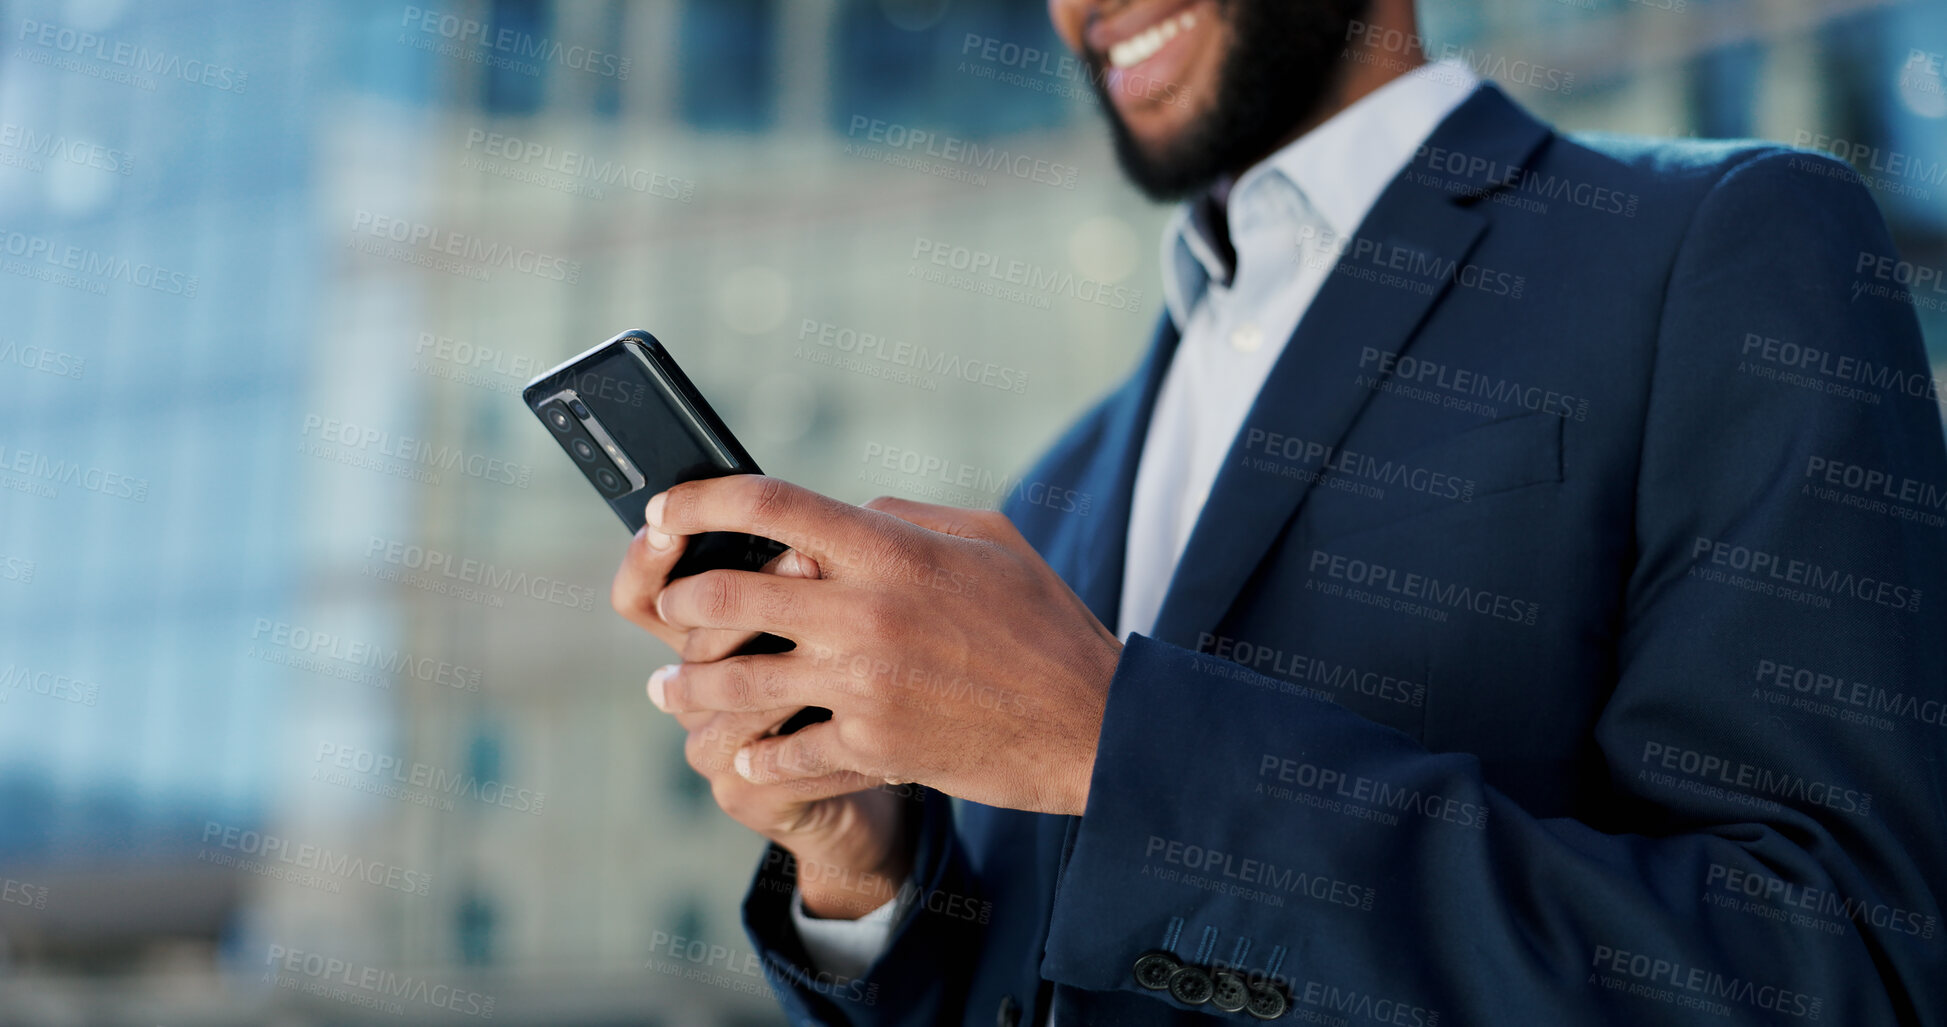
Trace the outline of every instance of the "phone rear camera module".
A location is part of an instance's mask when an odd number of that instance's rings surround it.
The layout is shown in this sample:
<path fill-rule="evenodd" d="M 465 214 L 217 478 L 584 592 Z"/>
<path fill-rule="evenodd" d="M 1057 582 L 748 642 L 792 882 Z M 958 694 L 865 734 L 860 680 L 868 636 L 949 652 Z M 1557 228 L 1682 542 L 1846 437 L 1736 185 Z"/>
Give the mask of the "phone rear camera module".
<path fill-rule="evenodd" d="M 595 470 L 595 481 L 602 492 L 609 495 L 618 494 L 626 491 L 626 487 L 622 478 L 613 470 L 607 467 L 600 467 Z"/>
<path fill-rule="evenodd" d="M 569 409 L 575 417 L 583 419 L 590 419 L 591 415 L 588 409 L 579 399 L 571 398 L 568 402 Z"/>
<path fill-rule="evenodd" d="M 598 458 L 599 454 L 593 443 L 586 438 L 576 437 L 570 441 L 570 448 L 578 460 L 587 463 L 592 463 Z"/>
<path fill-rule="evenodd" d="M 565 434 L 572 432 L 576 424 L 575 420 L 564 406 L 556 402 L 546 407 L 544 415 L 546 420 L 555 431 Z"/>

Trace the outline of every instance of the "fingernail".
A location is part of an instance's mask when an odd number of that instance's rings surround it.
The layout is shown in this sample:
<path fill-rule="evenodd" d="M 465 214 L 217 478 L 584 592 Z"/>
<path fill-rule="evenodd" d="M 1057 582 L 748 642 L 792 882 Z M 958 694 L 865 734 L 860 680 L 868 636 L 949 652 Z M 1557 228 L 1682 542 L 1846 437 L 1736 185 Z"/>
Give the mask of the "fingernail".
<path fill-rule="evenodd" d="M 734 758 L 733 763 L 737 773 L 748 781 L 754 781 L 751 764 L 752 760 L 750 746 L 745 746 L 739 750 Z"/>
<path fill-rule="evenodd" d="M 678 665 L 671 664 L 660 667 L 648 679 L 648 695 L 652 702 L 661 710 L 667 711 L 665 696 L 665 685 L 667 680 L 675 675 L 678 669 Z"/>
<path fill-rule="evenodd" d="M 645 541 L 652 550 L 660 551 L 669 548 L 673 541 L 673 537 L 662 532 L 652 527 L 645 527 Z"/>
<path fill-rule="evenodd" d="M 645 508 L 645 516 L 650 525 L 659 527 L 666 500 L 666 492 L 661 492 L 652 497 Z"/>

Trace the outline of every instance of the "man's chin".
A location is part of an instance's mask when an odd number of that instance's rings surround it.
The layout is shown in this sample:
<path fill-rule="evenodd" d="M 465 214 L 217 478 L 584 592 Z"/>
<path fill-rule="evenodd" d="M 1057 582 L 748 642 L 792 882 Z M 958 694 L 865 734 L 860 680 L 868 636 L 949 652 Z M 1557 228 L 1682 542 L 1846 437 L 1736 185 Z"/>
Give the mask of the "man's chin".
<path fill-rule="evenodd" d="M 1139 189 L 1155 200 L 1166 201 L 1193 196 L 1227 173 L 1237 173 L 1271 153 L 1297 129 L 1325 109 L 1332 85 L 1343 66 L 1340 51 L 1350 26 L 1364 14 L 1371 0 L 1230 0 L 1223 6 L 1228 44 L 1218 60 L 1202 61 L 1189 95 L 1196 97 L 1195 109 L 1160 110 L 1129 105 L 1130 121 L 1117 97 L 1109 95 L 1101 75 L 1092 75 L 1122 169 Z"/>
<path fill-rule="evenodd" d="M 1150 162 L 1166 162 L 1195 135 L 1195 119 L 1184 115 L 1188 112 L 1174 112 L 1177 116 L 1165 120 L 1150 111 L 1133 118 L 1123 114 L 1118 117 L 1122 130 L 1127 136 L 1133 153 Z"/>
<path fill-rule="evenodd" d="M 1222 170 L 1212 160 L 1210 151 L 1196 144 L 1199 134 L 1191 124 L 1165 134 L 1140 138 L 1120 117 L 1111 116 L 1109 120 L 1117 161 L 1123 172 L 1138 189 L 1151 199 L 1160 202 L 1172 202 L 1195 195 L 1208 188 Z"/>

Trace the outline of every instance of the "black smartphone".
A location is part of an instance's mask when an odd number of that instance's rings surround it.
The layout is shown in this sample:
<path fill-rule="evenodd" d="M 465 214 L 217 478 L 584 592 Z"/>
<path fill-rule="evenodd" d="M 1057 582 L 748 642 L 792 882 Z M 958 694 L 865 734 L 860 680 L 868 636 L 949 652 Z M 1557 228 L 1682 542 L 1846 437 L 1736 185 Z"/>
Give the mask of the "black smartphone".
<path fill-rule="evenodd" d="M 757 465 L 655 337 L 644 330 L 628 330 L 535 378 L 523 390 L 522 399 L 632 534 L 644 527 L 646 503 L 652 496 L 682 482 L 725 475 L 762 473 Z M 759 570 L 788 546 L 750 533 L 711 532 L 692 536 L 670 575 L 672 579 L 716 568 Z M 793 649 L 790 640 L 762 633 L 739 652 L 772 653 Z M 786 733 L 831 716 L 824 708 L 806 707 L 781 726 L 778 733 Z"/>

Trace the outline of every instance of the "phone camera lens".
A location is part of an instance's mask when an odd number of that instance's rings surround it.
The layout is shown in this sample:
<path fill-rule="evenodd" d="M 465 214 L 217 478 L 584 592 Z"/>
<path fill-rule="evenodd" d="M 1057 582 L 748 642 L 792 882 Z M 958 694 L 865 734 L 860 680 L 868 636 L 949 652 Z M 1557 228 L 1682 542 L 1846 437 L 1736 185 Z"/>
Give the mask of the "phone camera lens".
<path fill-rule="evenodd" d="M 614 470 L 603 466 L 595 471 L 595 478 L 598 485 L 605 493 L 616 493 L 622 491 L 623 485 L 621 478 Z"/>
<path fill-rule="evenodd" d="M 592 463 L 597 459 L 598 453 L 593 444 L 588 439 L 577 437 L 570 441 L 570 447 L 576 457 L 583 462 Z"/>
<path fill-rule="evenodd" d="M 568 403 L 569 408 L 576 418 L 588 419 L 591 415 L 585 405 L 578 399 L 570 399 Z"/>
<path fill-rule="evenodd" d="M 574 419 L 570 417 L 568 411 L 559 405 L 554 405 L 547 408 L 545 416 L 550 425 L 559 432 L 566 433 L 572 430 L 575 423 Z"/>

